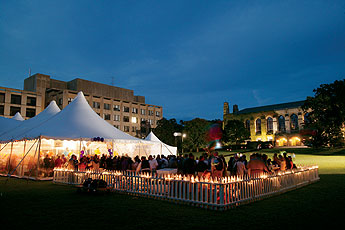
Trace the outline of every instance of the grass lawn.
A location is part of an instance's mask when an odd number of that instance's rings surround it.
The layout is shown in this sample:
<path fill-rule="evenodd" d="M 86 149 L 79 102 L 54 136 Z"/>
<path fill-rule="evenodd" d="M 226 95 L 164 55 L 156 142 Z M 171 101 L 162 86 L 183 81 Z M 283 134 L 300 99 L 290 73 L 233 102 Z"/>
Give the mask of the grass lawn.
<path fill-rule="evenodd" d="M 305 164 L 316 163 L 320 164 L 320 181 L 309 186 L 280 195 L 223 212 L 210 211 L 185 205 L 179 205 L 169 202 L 114 193 L 106 195 L 94 195 L 78 194 L 75 188 L 67 186 L 57 185 L 51 182 L 29 181 L 17 179 L 9 179 L 0 177 L 0 220 L 2 229 L 37 228 L 60 228 L 101 229 L 106 227 L 117 229 L 140 229 L 144 228 L 159 229 L 208 229 L 212 228 L 253 229 L 271 228 L 288 229 L 305 227 L 309 229 L 319 227 L 325 224 L 329 226 L 342 224 L 345 204 L 345 156 L 334 154 L 338 156 L 321 154 L 312 155 L 305 153 L 296 153 L 296 162 Z"/>

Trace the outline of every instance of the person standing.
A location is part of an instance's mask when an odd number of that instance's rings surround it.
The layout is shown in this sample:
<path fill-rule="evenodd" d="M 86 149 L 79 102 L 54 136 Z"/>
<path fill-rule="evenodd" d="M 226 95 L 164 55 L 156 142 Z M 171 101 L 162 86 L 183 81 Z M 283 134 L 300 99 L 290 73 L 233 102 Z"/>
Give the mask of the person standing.
<path fill-rule="evenodd" d="M 199 177 L 203 176 L 203 175 L 208 168 L 207 164 L 205 162 L 205 157 L 202 155 L 199 160 L 199 161 L 196 166 L 196 170 L 197 174 Z"/>
<path fill-rule="evenodd" d="M 218 152 L 214 152 L 213 156 L 214 156 L 211 161 L 211 173 L 213 177 L 222 177 L 224 168 L 223 162 L 218 155 Z"/>
<path fill-rule="evenodd" d="M 259 154 L 255 154 L 251 155 L 251 158 L 247 165 L 248 170 L 248 174 L 252 176 L 259 175 L 265 172 L 268 172 L 268 170 L 264 162 L 260 156 Z"/>
<path fill-rule="evenodd" d="M 150 155 L 149 158 L 149 163 L 151 172 L 154 173 L 156 172 L 158 165 L 158 164 L 157 160 Z"/>
<path fill-rule="evenodd" d="M 188 159 L 185 160 L 184 167 L 184 171 L 186 175 L 195 176 L 196 168 L 196 163 L 194 159 L 194 155 L 191 153 L 190 152 Z"/>

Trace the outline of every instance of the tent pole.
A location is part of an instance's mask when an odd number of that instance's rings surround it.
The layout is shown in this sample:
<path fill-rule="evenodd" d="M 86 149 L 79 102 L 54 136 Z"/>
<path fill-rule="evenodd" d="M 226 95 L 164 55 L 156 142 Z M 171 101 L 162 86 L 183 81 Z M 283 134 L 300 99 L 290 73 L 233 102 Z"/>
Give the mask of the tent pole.
<path fill-rule="evenodd" d="M 11 142 L 7 142 L 0 150 L 0 153 L 8 144 L 9 143 Z"/>
<path fill-rule="evenodd" d="M 79 154 L 81 154 L 81 152 L 82 148 L 81 150 L 82 146 L 81 147 L 82 143 L 82 139 L 80 138 L 79 150 Z"/>
<path fill-rule="evenodd" d="M 39 165 L 40 155 L 40 151 L 41 139 L 41 135 L 39 138 L 40 142 L 39 140 L 39 148 L 37 156 L 37 166 L 36 179 L 39 177 L 39 169 L 40 163 Z"/>
<path fill-rule="evenodd" d="M 38 175 L 39 171 L 39 160 L 40 156 L 41 144 L 41 135 L 39 138 L 39 143 L 38 150 L 37 154 L 38 156 L 37 160 L 38 158 L 37 167 L 37 175 L 36 180 L 38 178 L 39 174 Z"/>
<path fill-rule="evenodd" d="M 33 157 L 34 159 L 36 157 L 37 151 L 39 147 L 41 145 L 39 144 L 36 147 L 35 153 Z M 27 181 L 31 175 L 33 169 L 31 168 L 29 172 L 29 175 L 28 174 Z M 36 179 L 37 179 L 37 176 L 36 176 Z M 38 174 L 37 175 L 38 175 Z"/>
<path fill-rule="evenodd" d="M 24 176 L 24 170 L 23 172 L 24 168 L 24 164 L 22 164 L 21 167 L 21 173 L 22 175 L 20 176 Z M 26 147 L 26 140 L 24 140 L 24 145 L 23 154 L 23 158 L 25 153 Z"/>
<path fill-rule="evenodd" d="M 8 174 L 10 172 L 11 168 L 10 169 L 11 165 L 10 167 L 11 163 L 11 159 L 13 148 L 13 140 L 11 143 L 11 149 L 8 163 Z"/>

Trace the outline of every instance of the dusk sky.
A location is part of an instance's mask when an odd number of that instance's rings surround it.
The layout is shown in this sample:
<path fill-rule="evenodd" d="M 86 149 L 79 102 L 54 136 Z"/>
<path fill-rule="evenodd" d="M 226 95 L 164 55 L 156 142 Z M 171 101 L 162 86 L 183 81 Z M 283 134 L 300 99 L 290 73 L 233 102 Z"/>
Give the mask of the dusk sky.
<path fill-rule="evenodd" d="M 59 0 L 55 1 L 10 1 L 0 0 L 0 86 L 23 89 L 23 80 L 27 77 L 29 72 L 46 74 L 55 79 L 68 81 L 78 77 L 111 85 L 113 76 L 115 86 L 132 89 L 136 95 L 146 96 L 146 103 L 163 106 L 163 117 L 187 120 L 197 117 L 208 119 L 222 119 L 223 103 L 238 104 L 240 109 L 251 107 L 302 100 L 313 95 L 312 90 L 322 84 L 345 78 L 345 1 L 299 1 L 175 1 L 86 1 Z"/>

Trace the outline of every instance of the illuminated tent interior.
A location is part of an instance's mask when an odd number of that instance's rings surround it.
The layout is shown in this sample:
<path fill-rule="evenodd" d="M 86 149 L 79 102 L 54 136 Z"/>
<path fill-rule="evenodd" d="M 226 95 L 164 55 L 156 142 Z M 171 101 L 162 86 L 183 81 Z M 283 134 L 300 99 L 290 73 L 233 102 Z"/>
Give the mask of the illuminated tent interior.
<path fill-rule="evenodd" d="M 175 147 L 168 145 L 164 143 L 151 131 L 145 139 L 145 140 L 153 142 L 157 142 L 158 144 L 159 145 L 155 145 L 151 147 L 154 148 L 151 152 L 153 152 L 158 153 L 158 154 L 167 156 L 170 155 L 176 155 L 177 153 L 177 147 Z"/>
<path fill-rule="evenodd" d="M 158 148 L 159 144 L 158 142 L 143 140 L 133 137 L 117 129 L 99 116 L 89 105 L 82 92 L 79 92 L 75 99 L 67 106 L 62 111 L 50 116 L 40 116 L 48 119 L 37 119 L 43 122 L 30 122 L 36 126 L 27 125 L 28 128 L 18 128 L 20 132 L 14 132 L 11 137 L 16 137 L 9 142 L 8 134 L 3 140 L 0 136 L 2 143 L 0 146 L 0 173 L 15 175 L 22 177 L 33 177 L 37 178 L 44 177 L 50 177 L 54 164 L 52 163 L 57 156 L 65 156 L 68 160 L 72 154 L 79 157 L 81 152 L 87 155 L 101 154 L 127 155 L 131 157 L 154 154 L 160 154 L 151 151 Z M 56 112 L 55 103 L 50 109 Z M 47 164 L 48 160 L 44 159 L 51 159 L 51 165 Z M 47 109 L 41 112 L 48 114 Z M 35 117 L 28 120 L 34 119 Z"/>

